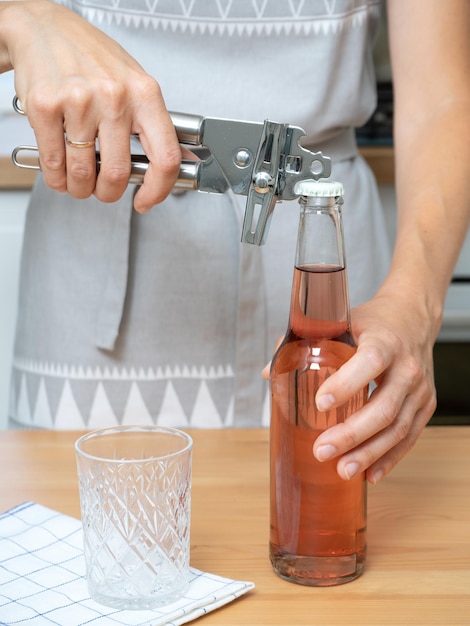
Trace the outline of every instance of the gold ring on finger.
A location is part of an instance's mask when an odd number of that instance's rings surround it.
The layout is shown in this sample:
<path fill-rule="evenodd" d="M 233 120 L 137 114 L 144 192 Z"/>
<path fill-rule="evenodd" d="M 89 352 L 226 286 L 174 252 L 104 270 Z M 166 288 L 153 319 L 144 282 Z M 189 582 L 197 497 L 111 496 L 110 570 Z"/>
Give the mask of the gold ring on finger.
<path fill-rule="evenodd" d="M 87 148 L 94 147 L 95 145 L 95 140 L 87 141 L 74 141 L 70 140 L 67 136 L 65 136 L 65 140 L 66 144 L 72 147 L 77 148 Z"/>

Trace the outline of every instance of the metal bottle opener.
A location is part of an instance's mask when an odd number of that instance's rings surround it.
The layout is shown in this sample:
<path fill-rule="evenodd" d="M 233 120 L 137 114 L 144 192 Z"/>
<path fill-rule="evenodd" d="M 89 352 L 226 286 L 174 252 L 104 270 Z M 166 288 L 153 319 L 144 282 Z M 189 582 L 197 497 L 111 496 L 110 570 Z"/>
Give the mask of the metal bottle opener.
<path fill-rule="evenodd" d="M 241 241 L 259 246 L 265 243 L 273 211 L 277 202 L 296 199 L 294 188 L 299 180 L 326 178 L 331 174 L 331 160 L 320 152 L 312 152 L 300 146 L 299 141 L 306 133 L 299 127 L 274 122 L 267 120 L 263 123 L 217 118 L 203 117 L 190 114 L 169 112 L 180 143 L 192 147 L 200 160 L 183 159 L 175 188 L 212 193 L 225 193 L 230 187 L 234 193 L 247 196 L 246 207 Z M 130 184 L 141 184 L 149 164 L 145 154 L 132 154 Z M 39 152 L 36 146 L 18 146 L 13 150 L 12 159 L 16 166 L 31 169 L 40 169 L 39 154 L 37 164 L 26 163 L 20 159 L 23 152 Z M 16 95 L 12 106 L 19 114 L 25 114 Z M 97 172 L 101 164 L 100 153 L 96 152 Z"/>

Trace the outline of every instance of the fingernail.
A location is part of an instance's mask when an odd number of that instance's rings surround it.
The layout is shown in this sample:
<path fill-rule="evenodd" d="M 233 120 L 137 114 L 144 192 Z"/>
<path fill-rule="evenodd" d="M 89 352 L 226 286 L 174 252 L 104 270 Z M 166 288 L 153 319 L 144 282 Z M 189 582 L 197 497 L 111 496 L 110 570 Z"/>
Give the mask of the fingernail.
<path fill-rule="evenodd" d="M 317 409 L 320 411 L 326 411 L 330 409 L 334 404 L 335 403 L 335 399 L 333 395 L 331 394 L 325 394 L 318 397 L 317 396 L 316 403 Z"/>
<path fill-rule="evenodd" d="M 315 453 L 315 457 L 321 462 L 329 460 L 333 458 L 337 455 L 337 449 L 333 446 L 329 444 L 326 444 L 319 447 Z"/>
<path fill-rule="evenodd" d="M 359 464 L 355 462 L 351 462 L 346 465 L 344 469 L 344 472 L 348 480 L 352 479 L 358 472 L 359 470 Z"/>
<path fill-rule="evenodd" d="M 372 474 L 371 480 L 372 484 L 376 484 L 382 479 L 384 475 L 384 471 L 380 469 L 379 469 Z"/>

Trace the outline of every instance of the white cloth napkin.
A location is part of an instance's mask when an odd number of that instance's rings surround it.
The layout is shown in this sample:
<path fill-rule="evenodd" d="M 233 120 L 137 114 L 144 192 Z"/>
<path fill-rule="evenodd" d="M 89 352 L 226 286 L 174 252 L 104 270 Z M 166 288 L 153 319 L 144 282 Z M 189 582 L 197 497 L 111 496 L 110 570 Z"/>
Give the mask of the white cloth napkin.
<path fill-rule="evenodd" d="M 82 528 L 80 521 L 32 502 L 20 505 L 0 515 L 0 625 L 5 626 L 34 625 L 81 626 L 85 625 L 108 626 L 143 626 L 182 625 L 232 601 L 254 588 L 254 583 L 227 579 L 192 568 L 190 586 L 183 598 L 165 607 L 153 610 L 134 611 L 108 608 L 90 599 L 85 578 L 85 565 L 83 553 Z"/>

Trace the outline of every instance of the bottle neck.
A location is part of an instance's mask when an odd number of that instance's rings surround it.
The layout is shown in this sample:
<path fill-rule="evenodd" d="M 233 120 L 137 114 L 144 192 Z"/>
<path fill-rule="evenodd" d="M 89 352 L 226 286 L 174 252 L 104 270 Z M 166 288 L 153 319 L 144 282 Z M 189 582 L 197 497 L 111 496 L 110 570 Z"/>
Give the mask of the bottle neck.
<path fill-rule="evenodd" d="M 301 197 L 300 202 L 301 209 L 296 254 L 296 267 L 310 266 L 340 269 L 345 269 L 345 259 L 342 222 L 341 205 L 334 197 Z"/>
<path fill-rule="evenodd" d="M 333 198 L 325 197 L 304 197 L 300 199 L 301 209 L 290 313 L 290 328 L 295 335 L 305 338 L 336 338 L 350 331 L 350 310 L 342 227 L 341 204 Z"/>

